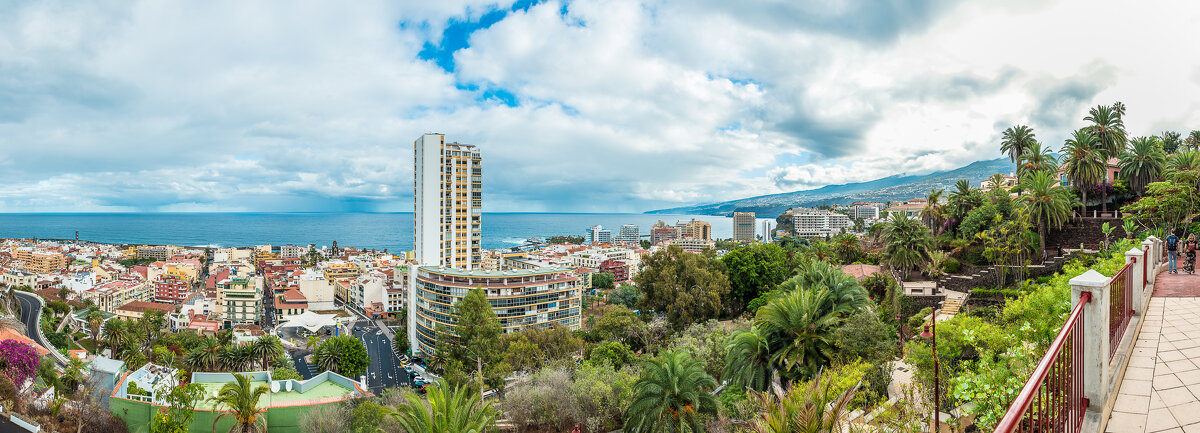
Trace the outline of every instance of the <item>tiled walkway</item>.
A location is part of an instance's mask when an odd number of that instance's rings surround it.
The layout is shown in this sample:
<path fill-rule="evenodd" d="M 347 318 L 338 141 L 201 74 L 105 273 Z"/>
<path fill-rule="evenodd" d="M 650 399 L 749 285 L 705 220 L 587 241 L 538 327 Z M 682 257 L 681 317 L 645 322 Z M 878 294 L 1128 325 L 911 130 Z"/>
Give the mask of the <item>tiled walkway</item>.
<path fill-rule="evenodd" d="M 1142 330 L 1137 340 L 1106 430 L 1115 433 L 1174 432 L 1200 432 L 1200 275 L 1172 274 L 1163 273 L 1158 276 Z"/>

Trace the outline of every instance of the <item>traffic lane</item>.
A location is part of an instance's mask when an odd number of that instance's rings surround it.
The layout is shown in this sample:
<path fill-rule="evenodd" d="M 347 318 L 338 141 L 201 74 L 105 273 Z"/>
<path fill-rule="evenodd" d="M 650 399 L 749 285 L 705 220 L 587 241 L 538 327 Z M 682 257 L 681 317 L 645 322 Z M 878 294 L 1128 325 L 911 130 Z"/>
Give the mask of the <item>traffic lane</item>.
<path fill-rule="evenodd" d="M 33 295 L 29 295 L 18 292 L 14 292 L 21 306 L 21 319 L 27 328 L 26 335 L 44 347 L 51 347 L 46 342 L 41 340 L 39 333 L 37 331 L 39 316 L 38 301 L 32 298 Z"/>
<path fill-rule="evenodd" d="M 364 345 L 372 362 L 368 367 L 368 386 L 374 393 L 381 393 L 385 388 L 404 386 L 408 383 L 407 375 L 399 364 L 398 360 L 389 340 L 383 335 L 376 335 L 375 330 L 370 328 L 360 330 L 355 332 L 356 336 Z"/>

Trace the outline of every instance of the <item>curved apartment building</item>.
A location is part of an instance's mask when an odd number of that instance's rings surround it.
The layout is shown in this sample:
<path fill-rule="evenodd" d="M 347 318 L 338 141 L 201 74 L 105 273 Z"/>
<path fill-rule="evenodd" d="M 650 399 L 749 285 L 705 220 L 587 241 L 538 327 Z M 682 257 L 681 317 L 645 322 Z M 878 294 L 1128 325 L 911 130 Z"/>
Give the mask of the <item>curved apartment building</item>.
<path fill-rule="evenodd" d="M 453 306 L 472 289 L 478 288 L 484 290 L 505 332 L 513 332 L 527 326 L 547 326 L 557 323 L 577 330 L 580 325 L 581 295 L 580 278 L 573 275 L 566 268 L 543 268 L 503 271 L 464 270 L 434 266 L 417 267 L 410 290 L 410 314 L 413 318 L 410 333 L 413 353 L 428 353 L 436 346 L 438 325 L 445 325 L 448 332 L 453 332 L 457 320 Z"/>

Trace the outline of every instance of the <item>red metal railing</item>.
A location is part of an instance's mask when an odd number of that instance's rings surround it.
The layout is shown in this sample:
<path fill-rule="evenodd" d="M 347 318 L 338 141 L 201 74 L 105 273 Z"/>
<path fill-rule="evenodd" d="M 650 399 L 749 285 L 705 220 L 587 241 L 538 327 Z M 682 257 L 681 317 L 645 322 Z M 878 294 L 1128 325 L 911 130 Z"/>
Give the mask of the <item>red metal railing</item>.
<path fill-rule="evenodd" d="M 1148 284 L 1149 284 L 1149 280 L 1148 276 L 1150 271 L 1149 265 L 1150 261 L 1146 256 L 1150 252 L 1147 250 L 1143 255 L 1142 265 L 1143 269 L 1143 287 Z"/>
<path fill-rule="evenodd" d="M 1109 323 L 1110 361 L 1117 351 L 1124 333 L 1127 328 L 1133 313 L 1132 293 L 1134 289 L 1133 274 L 1131 268 L 1136 262 L 1136 258 L 1131 258 L 1131 262 L 1126 264 L 1110 281 L 1109 288 L 1110 303 Z"/>
<path fill-rule="evenodd" d="M 1079 433 L 1085 411 L 1089 402 L 1084 396 L 1084 376 L 1083 353 L 1085 345 L 1083 328 L 1086 319 L 1083 313 L 1083 305 L 1091 302 L 1091 292 L 1082 292 L 1080 299 L 1027 382 L 995 429 L 994 433 L 1033 432 L 1048 432 Z"/>

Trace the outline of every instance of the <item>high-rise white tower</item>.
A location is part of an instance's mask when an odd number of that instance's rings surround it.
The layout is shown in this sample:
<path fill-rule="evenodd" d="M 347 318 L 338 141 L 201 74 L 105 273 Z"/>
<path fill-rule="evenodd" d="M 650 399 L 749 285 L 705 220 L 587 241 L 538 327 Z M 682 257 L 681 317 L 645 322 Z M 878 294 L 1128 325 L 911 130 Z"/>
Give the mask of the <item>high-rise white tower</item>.
<path fill-rule="evenodd" d="M 441 266 L 466 270 L 471 270 L 481 266 L 481 202 L 482 198 L 481 157 L 476 146 L 456 143 L 446 143 L 443 134 L 428 133 L 423 135 L 414 142 L 414 249 L 417 263 L 422 266 Z"/>

